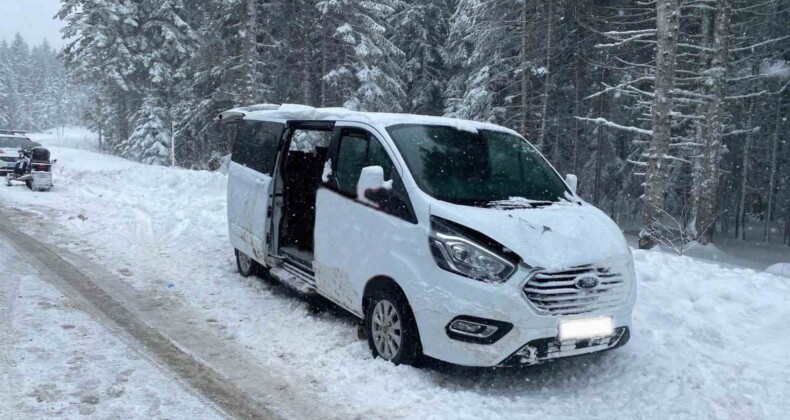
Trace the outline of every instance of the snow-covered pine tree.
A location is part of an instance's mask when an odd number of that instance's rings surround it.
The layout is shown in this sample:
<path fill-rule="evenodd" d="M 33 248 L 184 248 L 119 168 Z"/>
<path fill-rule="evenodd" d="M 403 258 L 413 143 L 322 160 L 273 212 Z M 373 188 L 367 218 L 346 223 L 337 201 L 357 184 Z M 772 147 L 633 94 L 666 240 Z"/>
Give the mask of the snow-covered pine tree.
<path fill-rule="evenodd" d="M 404 81 L 404 53 L 391 41 L 387 32 L 387 19 L 402 6 L 401 0 L 385 0 L 360 2 L 351 0 L 320 0 L 316 6 L 323 20 L 329 23 L 332 35 L 338 42 L 333 45 L 333 60 L 328 73 L 323 76 L 338 99 L 343 101 L 345 107 L 356 110 L 401 112 L 405 98 Z"/>
<path fill-rule="evenodd" d="M 130 122 L 142 105 L 144 96 L 156 96 L 156 104 L 167 111 L 165 121 L 170 122 L 170 108 L 175 100 L 175 87 L 179 79 L 186 76 L 180 73 L 186 61 L 191 55 L 198 38 L 188 23 L 181 18 L 184 8 L 182 0 L 142 0 L 138 1 L 120 0 L 65 0 L 57 16 L 68 23 L 64 31 L 64 36 L 74 40 L 65 47 L 63 54 L 67 65 L 80 80 L 100 86 L 102 100 L 113 108 L 97 107 L 101 111 L 112 109 L 112 114 L 103 120 L 114 120 L 113 140 L 114 144 L 112 149 L 125 157 L 143 156 L 138 153 L 140 147 L 130 143 Z"/>
<path fill-rule="evenodd" d="M 10 122 L 11 100 L 11 90 L 11 71 L 8 65 L 9 61 L 9 47 L 7 41 L 3 40 L 0 43 L 0 126 L 8 126 Z"/>
<path fill-rule="evenodd" d="M 149 96 L 144 99 L 140 109 L 135 115 L 133 119 L 134 130 L 124 148 L 126 156 L 147 164 L 165 166 L 171 165 L 171 139 L 170 126 L 165 122 L 169 120 L 167 109 L 163 106 L 157 96 Z"/>
<path fill-rule="evenodd" d="M 442 55 L 443 44 L 447 36 L 449 19 L 453 12 L 452 8 L 454 1 L 446 0 L 405 0 L 401 8 L 389 18 L 393 34 L 393 41 L 405 54 L 404 76 L 406 97 L 408 102 L 404 111 L 421 114 L 438 115 L 443 114 L 447 74 Z"/>

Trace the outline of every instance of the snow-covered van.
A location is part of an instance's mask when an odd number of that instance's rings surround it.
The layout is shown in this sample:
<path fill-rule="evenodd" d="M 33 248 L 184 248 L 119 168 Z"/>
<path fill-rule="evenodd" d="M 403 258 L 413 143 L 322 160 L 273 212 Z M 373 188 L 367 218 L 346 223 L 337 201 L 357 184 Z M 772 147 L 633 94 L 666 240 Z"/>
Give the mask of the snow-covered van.
<path fill-rule="evenodd" d="M 619 228 L 607 215 L 577 197 L 575 176 L 563 179 L 534 147 L 512 130 L 491 124 L 425 116 L 351 112 L 344 109 L 318 109 L 295 105 L 265 105 L 224 111 L 218 118 L 235 130 L 229 174 L 228 199 L 229 234 L 241 275 L 267 274 L 304 293 L 321 295 L 358 317 L 363 323 L 373 355 L 400 364 L 412 364 L 422 355 L 465 366 L 520 366 L 621 347 L 628 341 L 636 288 L 632 254 Z"/>

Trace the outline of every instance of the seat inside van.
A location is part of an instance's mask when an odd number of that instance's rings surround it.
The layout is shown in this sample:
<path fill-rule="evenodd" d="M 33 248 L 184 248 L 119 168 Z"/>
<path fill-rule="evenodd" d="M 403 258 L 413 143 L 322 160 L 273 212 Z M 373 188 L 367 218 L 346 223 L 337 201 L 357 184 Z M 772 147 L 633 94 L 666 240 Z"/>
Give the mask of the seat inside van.
<path fill-rule="evenodd" d="M 280 250 L 284 254 L 307 268 L 311 267 L 314 245 L 314 234 L 316 210 L 316 198 L 328 152 L 328 145 L 330 133 L 312 132 L 302 132 L 308 135 L 301 135 L 297 132 L 283 166 L 283 186 L 284 202 L 282 218 L 280 229 Z"/>

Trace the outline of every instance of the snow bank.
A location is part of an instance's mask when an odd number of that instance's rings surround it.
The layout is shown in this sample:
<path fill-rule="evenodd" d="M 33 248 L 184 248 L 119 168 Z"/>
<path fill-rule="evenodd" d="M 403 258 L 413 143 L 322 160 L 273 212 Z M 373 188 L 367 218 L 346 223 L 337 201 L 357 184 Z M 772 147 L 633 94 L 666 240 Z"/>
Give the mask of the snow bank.
<path fill-rule="evenodd" d="M 571 359 L 529 369 L 505 370 L 451 368 L 419 370 L 372 359 L 366 342 L 357 339 L 355 319 L 336 311 L 320 312 L 279 285 L 255 279 L 243 279 L 237 274 L 227 236 L 225 195 L 227 178 L 221 174 L 144 166 L 93 153 L 58 149 L 63 165 L 55 173 L 56 189 L 51 193 L 30 193 L 24 187 L 0 190 L 0 203 L 37 211 L 52 234 L 47 238 L 64 246 L 87 251 L 137 288 L 162 294 L 162 306 L 173 301 L 190 306 L 205 317 L 194 322 L 206 322 L 263 366 L 286 372 L 284 380 L 290 381 L 296 399 L 301 391 L 321 396 L 308 404 L 342 403 L 361 418 L 467 419 L 626 418 L 784 418 L 790 389 L 790 335 L 785 333 L 790 315 L 790 285 L 769 274 L 743 269 L 728 269 L 691 258 L 644 251 L 635 251 L 639 293 L 631 344 L 607 354 Z"/>
<path fill-rule="evenodd" d="M 790 278 L 790 263 L 779 263 L 781 264 L 776 264 L 769 267 L 765 272 L 776 275 Z"/>
<path fill-rule="evenodd" d="M 28 137 L 46 147 L 52 147 L 57 146 L 94 151 L 98 151 L 98 135 L 83 127 L 71 126 L 66 126 L 52 129 L 37 133 L 28 133 Z"/>

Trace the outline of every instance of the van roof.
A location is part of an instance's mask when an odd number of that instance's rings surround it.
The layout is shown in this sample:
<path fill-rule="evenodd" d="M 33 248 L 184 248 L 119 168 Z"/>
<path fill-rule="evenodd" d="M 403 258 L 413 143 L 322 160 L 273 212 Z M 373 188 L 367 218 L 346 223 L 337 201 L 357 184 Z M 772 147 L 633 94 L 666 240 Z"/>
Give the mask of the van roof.
<path fill-rule="evenodd" d="M 0 137 L 5 138 L 15 138 L 31 140 L 26 136 L 21 134 L 15 133 L 0 132 Z"/>
<path fill-rule="evenodd" d="M 282 120 L 321 121 L 343 121 L 364 123 L 384 128 L 395 125 L 404 124 L 416 124 L 450 126 L 466 131 L 488 130 L 501 131 L 519 135 L 515 131 L 504 127 L 489 123 L 450 118 L 408 114 L 381 113 L 353 111 L 343 108 L 316 108 L 304 105 L 284 104 L 260 104 L 251 106 L 232 109 L 221 113 L 218 117 L 219 121 L 276 119 Z"/>

